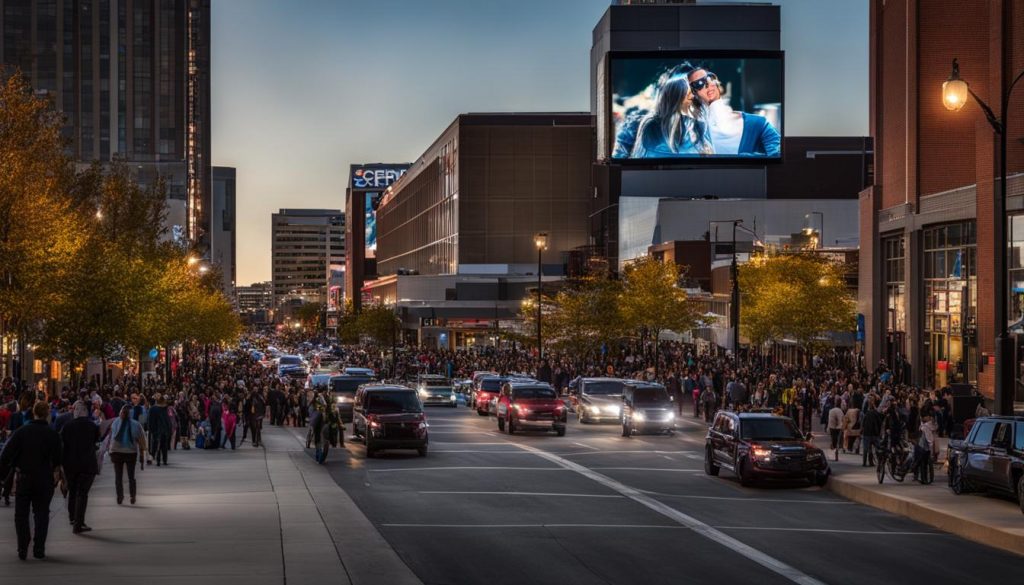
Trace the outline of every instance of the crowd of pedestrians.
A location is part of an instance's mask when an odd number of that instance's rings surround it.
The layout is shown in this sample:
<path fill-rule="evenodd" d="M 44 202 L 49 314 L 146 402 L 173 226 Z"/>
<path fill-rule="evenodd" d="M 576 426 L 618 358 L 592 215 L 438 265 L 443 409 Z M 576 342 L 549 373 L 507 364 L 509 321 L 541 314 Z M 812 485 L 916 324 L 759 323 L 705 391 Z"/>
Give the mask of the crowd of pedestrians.
<path fill-rule="evenodd" d="M 337 443 L 340 425 L 330 401 L 299 379 L 282 378 L 253 352 L 242 350 L 213 356 L 187 355 L 167 382 L 151 376 L 143 380 L 131 372 L 115 381 L 96 381 L 50 393 L 16 387 L 10 379 L 0 383 L 0 476 L 3 502 L 8 506 L 13 495 L 19 558 L 26 559 L 30 542 L 35 557 L 44 558 L 50 503 L 57 488 L 67 497 L 68 520 L 76 534 L 90 531 L 86 514 L 92 484 L 108 459 L 113 468 L 116 502 L 124 504 L 124 480 L 127 475 L 129 505 L 138 499 L 137 468 L 173 466 L 175 450 L 236 448 L 262 446 L 262 424 L 314 427 L 307 437 L 322 464 L 327 442 Z M 792 365 L 765 358 L 739 361 L 723 355 L 700 355 L 694 347 L 678 343 L 662 343 L 656 356 L 650 348 L 621 347 L 588 357 L 552 353 L 541 359 L 528 350 L 490 348 L 478 351 L 402 350 L 394 360 L 388 351 L 371 347 L 336 349 L 321 354 L 349 365 L 375 368 L 383 377 L 406 381 L 419 373 L 442 374 L 454 379 L 467 378 L 477 371 L 530 375 L 568 393 L 580 377 L 607 376 L 663 382 L 676 404 L 679 413 L 710 421 L 717 409 L 765 409 L 789 416 L 807 433 L 816 425 L 828 433 L 834 450 L 861 455 L 864 466 L 873 465 L 872 454 L 883 446 L 906 442 L 933 455 L 937 454 L 936 438 L 954 431 L 949 392 L 905 385 L 884 362 L 869 370 L 859 355 L 835 352 L 815 356 L 803 365 Z M 322 355 L 310 352 L 315 366 Z M 34 517 L 34 534 L 30 529 L 29 516 Z"/>

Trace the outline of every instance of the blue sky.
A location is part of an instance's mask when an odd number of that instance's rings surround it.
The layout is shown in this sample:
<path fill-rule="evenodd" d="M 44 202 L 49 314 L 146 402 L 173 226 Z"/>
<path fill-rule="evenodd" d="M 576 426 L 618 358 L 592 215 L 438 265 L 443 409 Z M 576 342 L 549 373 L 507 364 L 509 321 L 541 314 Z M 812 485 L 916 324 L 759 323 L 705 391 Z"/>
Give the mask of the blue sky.
<path fill-rule="evenodd" d="M 589 55 L 592 29 L 609 4 L 609 0 L 371 0 L 213 0 L 212 5 L 213 163 L 237 168 L 238 284 L 270 279 L 270 215 L 281 207 L 342 208 L 349 163 L 413 161 L 459 113 L 491 111 L 589 111 Z M 868 0 L 777 0 L 782 7 L 782 47 L 786 52 L 786 130 L 788 135 L 866 135 L 868 131 Z"/>

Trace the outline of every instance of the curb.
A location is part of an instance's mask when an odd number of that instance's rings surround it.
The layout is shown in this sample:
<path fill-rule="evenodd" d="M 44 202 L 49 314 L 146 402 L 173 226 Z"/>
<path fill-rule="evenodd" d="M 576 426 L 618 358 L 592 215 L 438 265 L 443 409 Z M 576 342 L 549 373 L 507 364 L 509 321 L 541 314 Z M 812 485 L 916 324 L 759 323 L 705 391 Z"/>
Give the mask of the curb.
<path fill-rule="evenodd" d="M 922 504 L 914 500 L 880 492 L 874 489 L 870 489 L 849 481 L 845 481 L 833 473 L 825 487 L 834 493 L 844 498 L 901 516 L 987 546 L 1024 556 L 1024 534 L 1018 534 L 982 524 L 973 520 Z"/>

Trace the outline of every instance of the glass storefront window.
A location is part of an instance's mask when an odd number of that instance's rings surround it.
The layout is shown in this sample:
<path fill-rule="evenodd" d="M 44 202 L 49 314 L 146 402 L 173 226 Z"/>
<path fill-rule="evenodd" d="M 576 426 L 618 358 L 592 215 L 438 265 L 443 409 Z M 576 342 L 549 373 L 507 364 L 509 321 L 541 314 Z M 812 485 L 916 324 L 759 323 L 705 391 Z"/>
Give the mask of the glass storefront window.
<path fill-rule="evenodd" d="M 886 347 L 885 358 L 888 364 L 895 363 L 897 354 L 906 355 L 905 341 L 906 337 L 906 322 L 905 299 L 906 292 L 905 275 L 905 239 L 902 234 L 882 239 L 883 263 L 886 301 Z"/>
<path fill-rule="evenodd" d="M 927 382 L 937 388 L 951 383 L 976 381 L 977 367 L 976 319 L 977 299 L 975 228 L 974 220 L 928 227 L 924 231 L 923 265 L 925 272 L 925 337 L 927 365 L 926 370 Z M 1020 234 L 1024 237 L 1024 225 Z"/>

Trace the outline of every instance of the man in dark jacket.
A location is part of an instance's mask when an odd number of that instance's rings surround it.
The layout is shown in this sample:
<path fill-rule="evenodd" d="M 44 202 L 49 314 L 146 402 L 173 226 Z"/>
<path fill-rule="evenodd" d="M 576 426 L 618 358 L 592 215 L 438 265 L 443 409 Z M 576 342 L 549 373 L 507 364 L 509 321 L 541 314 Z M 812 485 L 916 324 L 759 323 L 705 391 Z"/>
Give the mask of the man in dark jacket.
<path fill-rule="evenodd" d="M 151 451 L 156 461 L 156 466 L 167 465 L 168 450 L 170 446 L 170 439 L 173 432 L 170 418 L 168 413 L 166 399 L 162 396 L 158 396 L 156 405 L 151 408 L 147 420 L 152 444 Z"/>
<path fill-rule="evenodd" d="M 89 409 L 85 402 L 79 401 L 74 404 L 74 418 L 63 427 L 61 434 L 63 449 L 62 463 L 68 487 L 67 500 L 69 518 L 75 534 L 90 531 L 90 527 L 85 524 L 84 518 L 88 501 L 88 494 L 95 477 L 99 472 L 96 454 L 96 446 L 100 439 L 99 427 L 89 417 Z"/>
<path fill-rule="evenodd" d="M 49 408 L 45 402 L 37 401 L 32 408 L 33 420 L 25 424 L 13 433 L 0 455 L 0 476 L 5 476 L 8 469 L 15 469 L 15 523 L 19 559 L 26 560 L 29 542 L 33 540 L 30 532 L 29 519 L 30 507 L 33 513 L 35 525 L 33 556 L 38 559 L 45 558 L 45 545 L 48 531 L 49 507 L 54 491 L 54 485 L 59 474 L 62 447 L 60 436 L 48 426 Z"/>
<path fill-rule="evenodd" d="M 882 416 L 875 407 L 874 398 L 868 397 L 865 401 L 862 413 L 863 420 L 861 427 L 861 434 L 863 446 L 863 457 L 862 466 L 874 466 L 874 451 L 877 446 L 882 430 L 883 420 Z"/>
<path fill-rule="evenodd" d="M 248 424 L 252 435 L 252 443 L 254 447 L 260 447 L 262 440 L 261 432 L 263 419 L 266 413 L 266 404 L 262 392 L 258 387 L 252 392 L 246 408 L 246 416 L 249 420 Z"/>
<path fill-rule="evenodd" d="M 223 440 L 221 436 L 222 426 L 222 418 L 223 412 L 221 402 L 219 396 L 214 396 L 210 403 L 208 414 L 208 418 L 210 426 L 212 440 L 207 441 L 206 447 L 209 449 L 219 449 Z"/>

